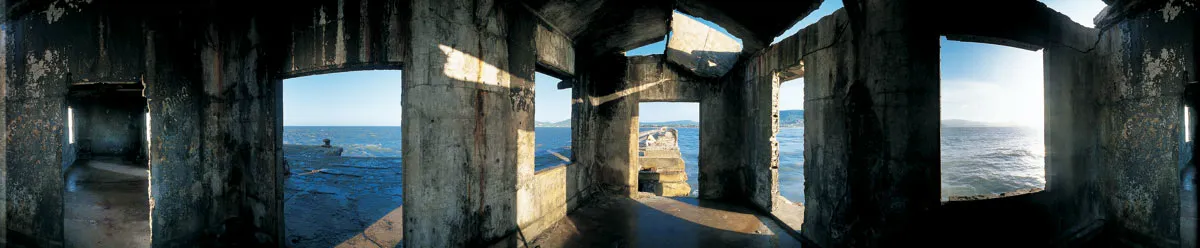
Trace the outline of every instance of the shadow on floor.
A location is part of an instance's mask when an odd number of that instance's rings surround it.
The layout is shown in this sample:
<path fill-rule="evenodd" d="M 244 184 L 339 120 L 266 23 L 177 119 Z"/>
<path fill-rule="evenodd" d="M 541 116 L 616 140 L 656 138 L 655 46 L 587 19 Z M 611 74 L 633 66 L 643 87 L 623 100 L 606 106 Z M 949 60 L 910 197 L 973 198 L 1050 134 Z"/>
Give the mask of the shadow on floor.
<path fill-rule="evenodd" d="M 646 196 L 639 199 L 620 197 L 609 197 L 598 200 L 573 212 L 533 241 L 533 245 L 544 247 L 799 247 L 800 243 L 766 216 L 758 215 L 755 211 L 742 206 L 693 198 L 669 198 L 654 196 Z"/>

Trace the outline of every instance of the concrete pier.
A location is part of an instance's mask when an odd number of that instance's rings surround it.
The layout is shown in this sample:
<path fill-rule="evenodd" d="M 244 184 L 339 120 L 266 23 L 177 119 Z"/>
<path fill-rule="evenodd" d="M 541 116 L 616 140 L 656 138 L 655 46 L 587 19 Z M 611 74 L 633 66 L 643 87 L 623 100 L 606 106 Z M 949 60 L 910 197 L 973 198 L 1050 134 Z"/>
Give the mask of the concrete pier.
<path fill-rule="evenodd" d="M 1185 99 L 1187 85 L 1197 81 L 1197 1 L 1105 0 L 1107 7 L 1088 28 L 1034 0 L 844 0 L 844 7 L 772 45 L 771 41 L 814 10 L 823 1 L 621 0 L 462 0 L 144 1 L 4 0 L 0 6 L 0 80 L 3 89 L 0 153 L 0 247 L 64 247 L 96 237 L 69 224 L 102 217 L 148 224 L 148 228 L 114 228 L 131 234 L 107 244 L 161 247 L 289 247 L 294 216 L 284 215 L 288 192 L 320 191 L 290 183 L 303 177 L 338 177 L 333 174 L 298 175 L 303 165 L 291 164 L 290 178 L 284 165 L 282 87 L 285 78 L 358 70 L 402 69 L 402 109 L 390 114 L 404 117 L 400 178 L 363 176 L 365 185 L 401 182 L 400 206 L 363 215 L 361 223 L 341 223 L 342 218 L 303 218 L 304 225 L 329 225 L 352 235 L 320 238 L 320 245 L 382 243 L 412 247 L 500 247 L 628 244 L 632 246 L 669 244 L 654 234 L 698 237 L 680 245 L 852 247 L 929 246 L 1083 247 L 1095 245 L 1174 247 L 1194 241 L 1194 210 L 1186 208 L 1179 164 L 1196 162 L 1185 149 L 1184 107 L 1199 104 Z M 940 202 L 939 105 L 941 78 L 938 41 L 943 38 L 1043 51 L 1046 188 L 1039 192 L 968 201 Z M 638 104 L 645 102 L 697 102 L 701 108 L 697 199 L 639 198 Z M 571 164 L 535 172 L 534 105 L 536 94 L 533 77 L 538 71 L 564 80 L 556 86 L 571 89 Z M 804 78 L 805 206 L 779 196 L 779 103 L 781 82 Z M 123 184 L 133 178 L 95 170 L 97 158 L 114 158 L 149 169 L 147 185 Z M 88 211 L 102 197 L 131 200 L 118 205 L 130 212 Z M 626 56 L 625 51 L 665 40 L 664 55 Z M 310 207 L 315 212 L 337 204 L 332 197 Z M 649 217 L 598 220 L 608 214 Z M 358 204 L 392 205 L 397 202 L 357 200 Z M 709 20 L 729 33 L 702 24 Z M 123 182 L 119 186 L 91 182 Z"/>

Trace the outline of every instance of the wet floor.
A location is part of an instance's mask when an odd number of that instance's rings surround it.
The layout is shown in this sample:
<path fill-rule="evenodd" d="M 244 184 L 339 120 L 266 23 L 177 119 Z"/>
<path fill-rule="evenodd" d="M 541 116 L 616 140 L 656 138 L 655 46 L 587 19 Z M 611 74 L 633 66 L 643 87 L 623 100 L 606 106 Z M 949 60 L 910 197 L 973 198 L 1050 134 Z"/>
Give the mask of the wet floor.
<path fill-rule="evenodd" d="M 767 217 L 760 215 L 746 207 L 718 202 L 699 200 L 695 198 L 668 198 L 656 196 L 645 196 L 638 199 L 611 197 L 596 201 L 573 212 L 532 242 L 530 246 L 553 247 L 800 247 L 799 242 Z"/>
<path fill-rule="evenodd" d="M 148 173 L 145 165 L 136 165 L 116 159 L 101 159 L 79 162 L 67 168 L 65 175 L 64 214 L 64 242 L 66 247 L 150 247 L 150 240 L 148 189 Z"/>
<path fill-rule="evenodd" d="M 285 146 L 285 157 L 288 161 L 291 173 L 286 182 L 284 214 L 285 214 L 286 246 L 291 247 L 398 247 L 403 238 L 402 219 L 402 171 L 400 158 L 371 158 L 324 156 L 318 153 L 308 153 Z"/>

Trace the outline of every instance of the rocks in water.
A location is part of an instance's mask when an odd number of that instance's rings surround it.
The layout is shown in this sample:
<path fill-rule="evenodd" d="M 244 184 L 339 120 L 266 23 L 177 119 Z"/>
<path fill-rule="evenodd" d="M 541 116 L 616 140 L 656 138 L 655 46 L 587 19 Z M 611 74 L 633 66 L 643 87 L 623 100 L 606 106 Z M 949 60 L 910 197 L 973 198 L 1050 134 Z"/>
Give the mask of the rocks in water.
<path fill-rule="evenodd" d="M 302 145 L 284 145 L 284 150 L 285 154 L 292 154 L 302 156 L 341 156 L 344 150 L 342 147 L 331 146 L 329 147 L 322 146 Z"/>
<path fill-rule="evenodd" d="M 639 155 L 638 162 L 640 167 L 638 183 L 638 191 L 652 193 L 656 195 L 669 197 L 680 196 L 690 196 L 692 190 L 687 183 L 688 178 L 685 169 L 685 165 L 677 144 L 677 130 L 669 128 L 663 128 L 657 130 L 647 131 L 639 134 Z"/>

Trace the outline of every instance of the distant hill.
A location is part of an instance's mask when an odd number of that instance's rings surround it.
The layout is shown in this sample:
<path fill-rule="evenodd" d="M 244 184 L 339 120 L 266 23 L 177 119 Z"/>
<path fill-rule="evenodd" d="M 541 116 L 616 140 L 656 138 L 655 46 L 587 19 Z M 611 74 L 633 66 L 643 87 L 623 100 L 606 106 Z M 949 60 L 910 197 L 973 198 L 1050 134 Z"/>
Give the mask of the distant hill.
<path fill-rule="evenodd" d="M 779 125 L 782 127 L 802 127 L 804 124 L 804 110 L 781 110 L 779 118 Z"/>
<path fill-rule="evenodd" d="M 557 122 L 535 122 L 535 127 L 571 127 L 571 122 L 568 118 L 568 120 L 565 120 Z"/>
<path fill-rule="evenodd" d="M 698 127 L 699 123 L 695 121 L 687 120 L 677 120 L 679 121 L 655 122 L 645 122 L 639 123 L 643 127 Z M 571 127 L 571 120 L 564 120 L 557 122 L 535 122 L 535 127 Z"/>
<path fill-rule="evenodd" d="M 941 126 L 944 127 L 1009 127 L 1018 126 L 1017 124 L 1005 123 L 995 123 L 975 121 L 958 119 L 947 119 L 945 120 L 941 120 Z"/>
<path fill-rule="evenodd" d="M 640 127 L 698 127 L 699 123 L 695 121 L 687 120 L 677 120 L 679 121 L 655 122 L 644 122 L 640 123 Z"/>

